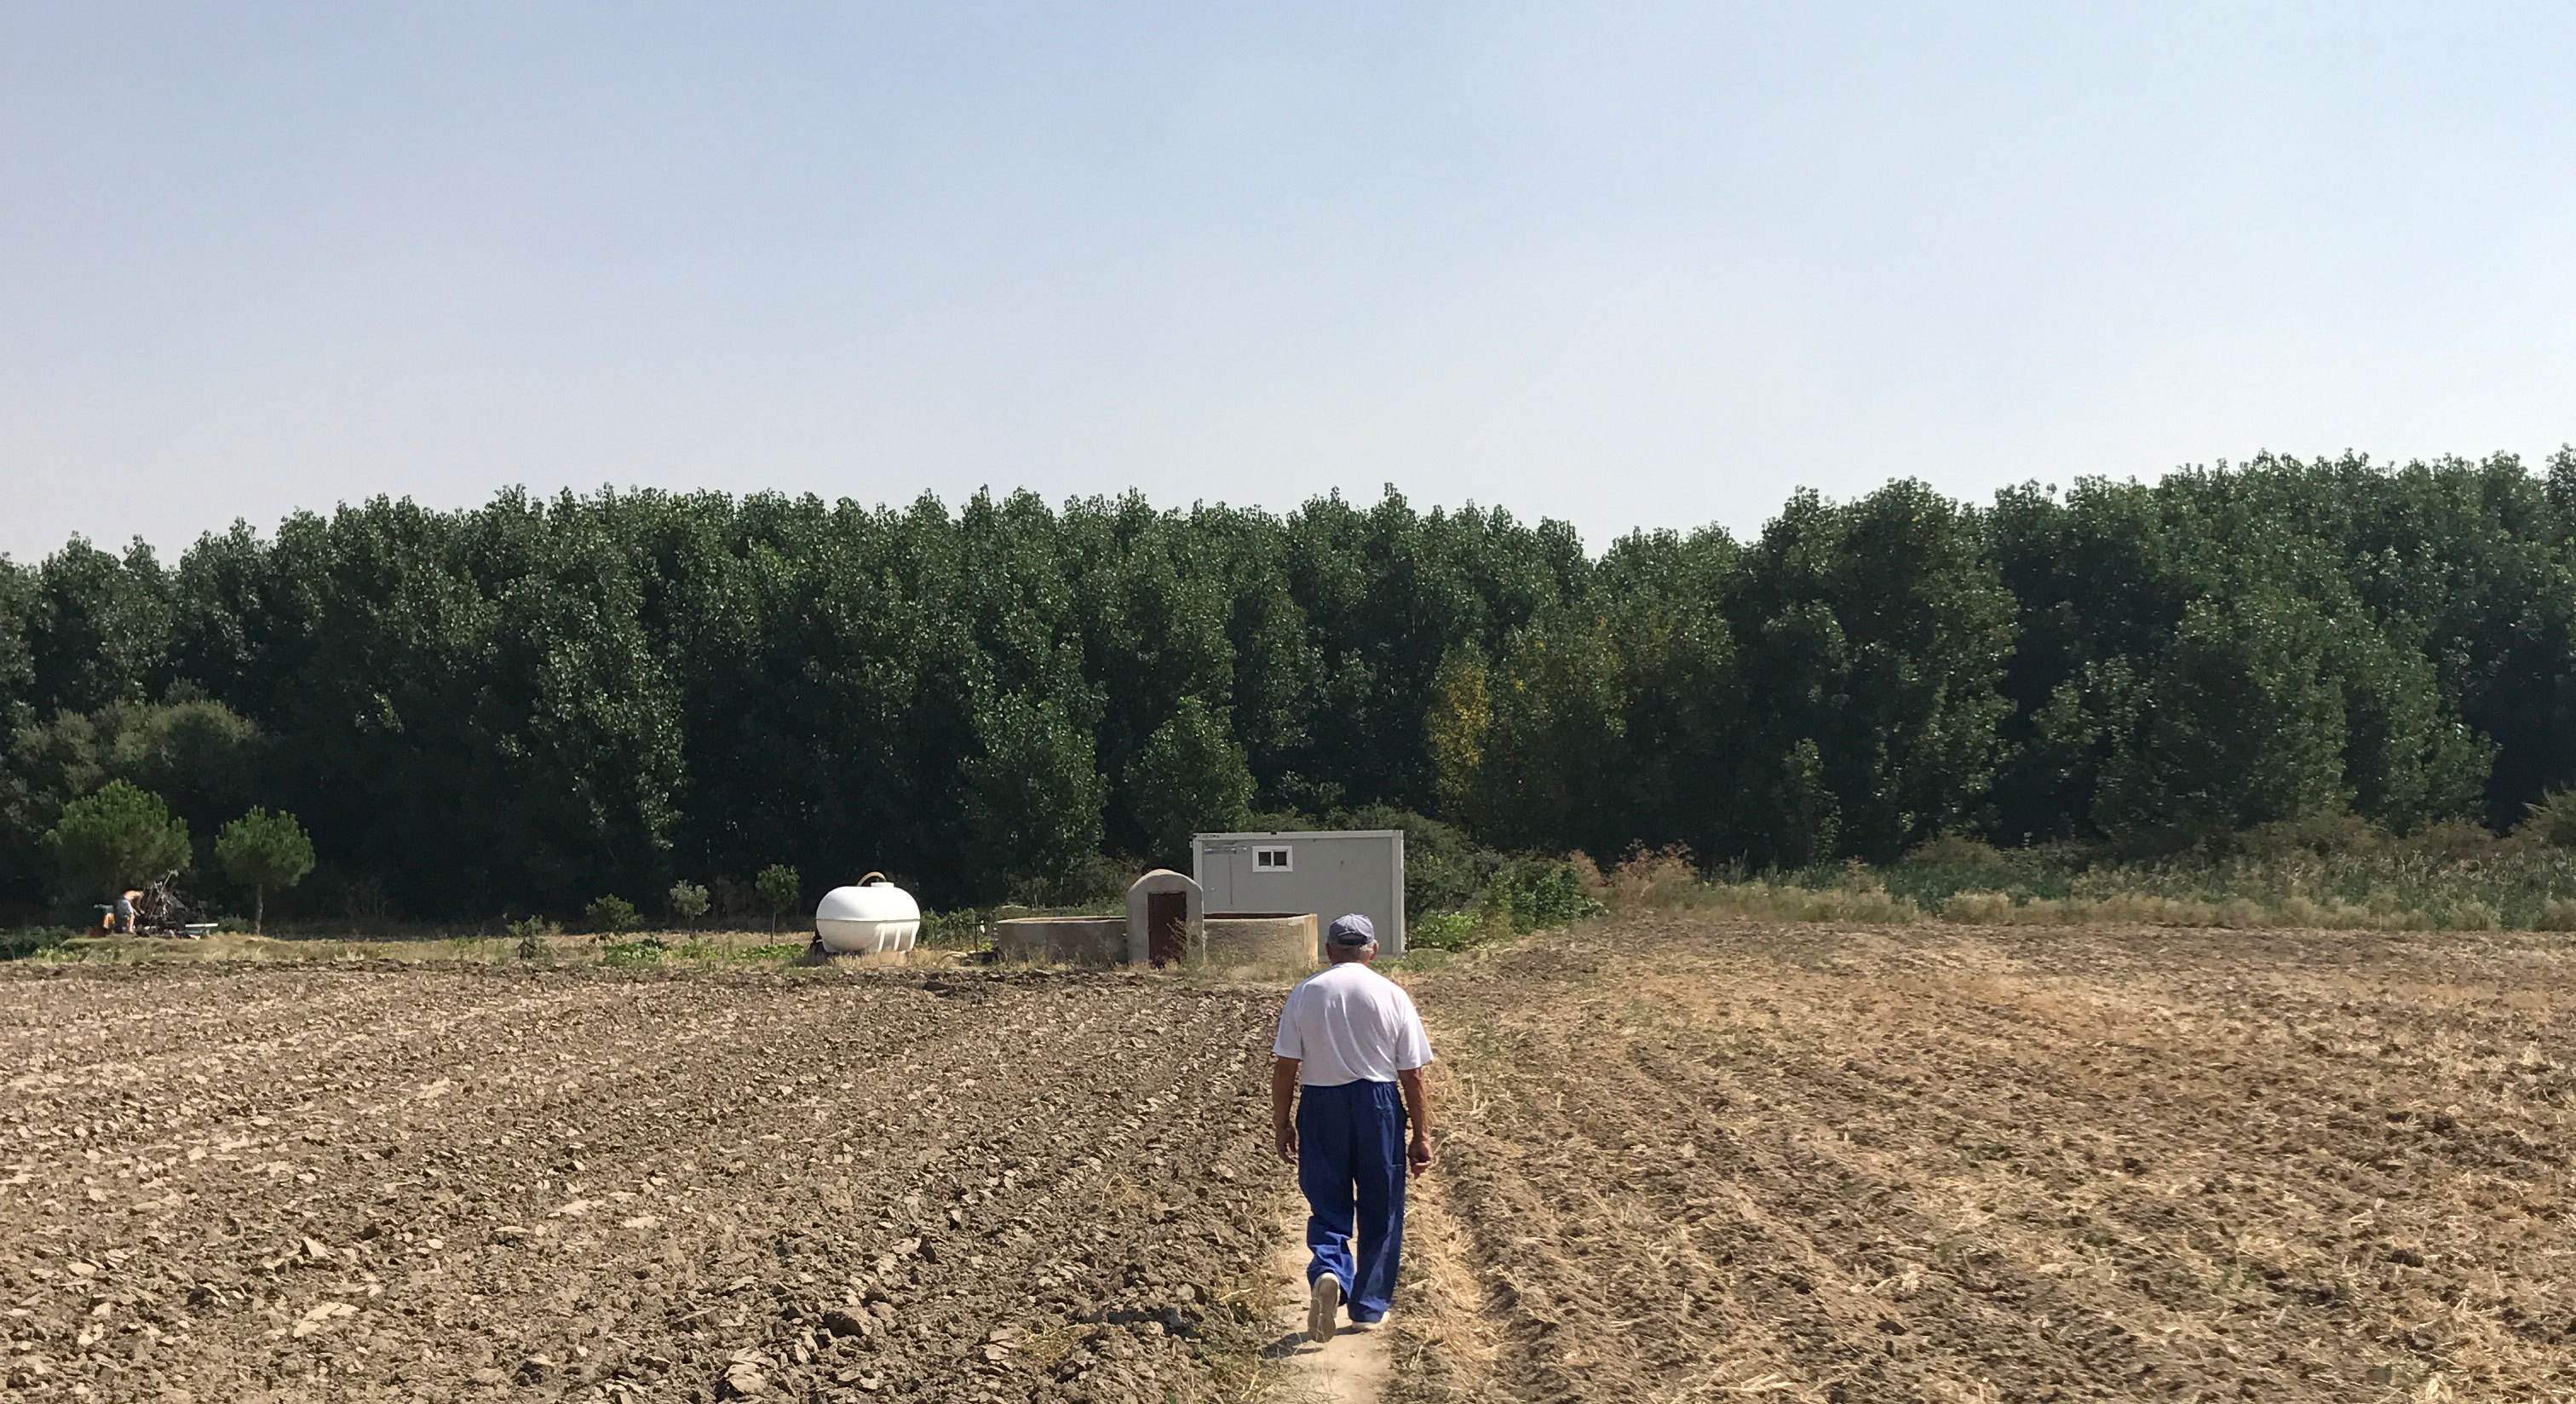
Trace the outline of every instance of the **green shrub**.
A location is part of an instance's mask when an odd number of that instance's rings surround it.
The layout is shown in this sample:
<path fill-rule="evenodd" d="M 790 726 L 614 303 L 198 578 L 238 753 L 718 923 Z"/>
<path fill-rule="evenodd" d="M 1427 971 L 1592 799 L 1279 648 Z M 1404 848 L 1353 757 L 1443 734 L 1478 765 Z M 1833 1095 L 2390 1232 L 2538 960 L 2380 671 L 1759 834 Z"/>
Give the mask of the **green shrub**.
<path fill-rule="evenodd" d="M 755 892 L 769 920 L 771 930 L 775 931 L 780 917 L 798 904 L 802 891 L 801 876 L 796 868 L 782 864 L 774 864 L 763 869 L 754 880 Z"/>
<path fill-rule="evenodd" d="M 605 895 L 594 900 L 585 908 L 584 921 L 592 933 L 619 934 L 639 929 L 642 924 L 640 914 L 633 904 L 616 895 Z"/>
<path fill-rule="evenodd" d="M 641 968 L 657 966 L 661 963 L 667 948 L 661 940 L 649 937 L 634 941 L 612 944 L 603 949 L 603 960 L 608 966 L 624 968 Z"/>
<path fill-rule="evenodd" d="M 918 945 L 943 949 L 976 949 L 986 940 L 985 916 L 982 912 L 970 908 L 947 911 L 923 910 L 917 938 Z"/>
<path fill-rule="evenodd" d="M 552 921 L 536 915 L 507 924 L 506 931 L 508 938 L 515 942 L 516 954 L 520 960 L 535 961 L 546 959 L 549 955 L 548 940 L 561 934 L 561 928 Z"/>
<path fill-rule="evenodd" d="M 2494 853 L 2499 843 L 2497 836 L 2483 825 L 2470 820 L 2444 819 L 2424 826 L 2400 841 L 2405 849 L 2436 862 L 2455 863 L 2488 857 Z"/>
<path fill-rule="evenodd" d="M 2258 858 L 2280 858 L 2303 852 L 2322 857 L 2379 852 L 2389 846 L 2388 834 L 2359 816 L 2339 809 L 2259 825 L 2241 836 L 2242 849 Z"/>
<path fill-rule="evenodd" d="M 1980 839 L 1950 831 L 1944 831 L 1920 844 L 1906 854 L 1904 861 L 1911 866 L 1993 867 L 2001 864 L 2002 856 L 1994 846 Z"/>
<path fill-rule="evenodd" d="M 1462 911 L 1432 912 L 1408 921 L 1407 949 L 1454 951 L 1468 949 L 1483 942 L 1488 936 L 1474 916 Z"/>
<path fill-rule="evenodd" d="M 1498 931 L 1522 932 L 1566 926 L 1604 911 L 1604 907 L 1585 895 L 1577 869 L 1567 861 L 1523 858 L 1507 864 L 1487 884 L 1478 909 L 1484 924 Z"/>
<path fill-rule="evenodd" d="M 1501 855 L 1476 843 L 1464 829 L 1388 804 L 1334 810 L 1322 822 L 1321 827 L 1336 829 L 1394 829 L 1404 833 L 1407 924 L 1425 915 L 1476 905 L 1486 884 L 1504 864 Z M 1313 827 L 1315 822 L 1285 815 L 1291 822 L 1272 825 L 1266 817 L 1253 820 L 1255 827 Z"/>
<path fill-rule="evenodd" d="M 0 930 L 0 960 L 15 960 L 43 954 L 59 947 L 72 934 L 68 929 L 57 927 L 23 927 L 11 930 Z"/>
<path fill-rule="evenodd" d="M 2540 802 L 2529 805 L 2526 819 L 2516 830 L 2517 835 L 2526 836 L 2558 848 L 2576 848 L 2576 790 L 2553 790 L 2546 793 Z"/>
<path fill-rule="evenodd" d="M 705 886 L 684 881 L 673 883 L 666 896 L 666 908 L 674 922 L 683 925 L 692 924 L 706 917 L 711 905 L 709 890 Z"/>

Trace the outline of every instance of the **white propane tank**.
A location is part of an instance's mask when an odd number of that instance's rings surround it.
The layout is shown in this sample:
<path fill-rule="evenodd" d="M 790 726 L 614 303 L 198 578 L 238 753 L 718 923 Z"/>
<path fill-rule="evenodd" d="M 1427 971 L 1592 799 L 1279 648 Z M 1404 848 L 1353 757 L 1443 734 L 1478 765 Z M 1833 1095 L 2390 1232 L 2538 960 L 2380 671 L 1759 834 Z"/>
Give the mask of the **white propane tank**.
<path fill-rule="evenodd" d="M 889 953 L 913 950 L 919 930 L 920 908 L 912 895 L 888 882 L 880 873 L 870 872 L 857 884 L 835 888 L 823 897 L 815 913 L 816 936 L 826 950 L 836 954 Z"/>

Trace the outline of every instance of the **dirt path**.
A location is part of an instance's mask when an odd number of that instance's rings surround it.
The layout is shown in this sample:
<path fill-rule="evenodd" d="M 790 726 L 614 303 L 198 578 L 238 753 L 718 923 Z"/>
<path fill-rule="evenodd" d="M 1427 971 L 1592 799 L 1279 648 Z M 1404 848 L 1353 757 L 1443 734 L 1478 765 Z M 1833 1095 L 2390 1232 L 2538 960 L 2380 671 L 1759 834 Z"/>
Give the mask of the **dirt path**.
<path fill-rule="evenodd" d="M 2220 932 L 1781 928 L 1681 917 L 1608 925 L 1449 966 L 1414 982 L 1439 1047 L 1444 1165 L 1417 1200 L 1426 1311 L 1396 1323 L 1391 1401 L 1970 1400 L 2532 1400 L 2576 1398 L 2576 1235 L 2570 1235 L 2570 1153 L 2576 1142 L 2576 950 L 2561 938 Z"/>
<path fill-rule="evenodd" d="M 1387 1329 L 1351 1326 L 1345 1321 L 1343 1329 L 1327 1342 L 1315 1343 L 1306 1340 L 1308 1299 L 1298 1289 L 1304 1283 L 1309 1256 L 1303 1242 L 1303 1203 L 1292 1202 L 1282 1222 L 1282 1237 L 1272 1259 L 1274 1277 L 1284 1286 L 1271 1323 L 1279 1334 L 1266 1353 L 1282 1367 L 1271 1397 L 1278 1404 L 1378 1404 L 1386 1389 L 1390 1372 Z"/>
<path fill-rule="evenodd" d="M 592 973 L 270 967 L 0 974 L 0 1325 L 0 1382 L 25 1399 L 246 1401 L 493 1398 L 1154 1401 L 1238 1397 L 1253 1379 L 1281 1190 L 1262 1162 L 1263 1047 L 1274 997 L 1139 978 L 799 974 L 671 979 Z"/>

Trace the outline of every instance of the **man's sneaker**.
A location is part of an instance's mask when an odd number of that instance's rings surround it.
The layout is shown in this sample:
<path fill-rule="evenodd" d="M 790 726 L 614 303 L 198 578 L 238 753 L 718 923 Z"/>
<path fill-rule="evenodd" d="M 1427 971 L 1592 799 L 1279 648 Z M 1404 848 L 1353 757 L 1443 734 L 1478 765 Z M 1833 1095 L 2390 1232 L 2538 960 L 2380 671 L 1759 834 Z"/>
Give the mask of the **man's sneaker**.
<path fill-rule="evenodd" d="M 1331 1339 L 1336 1333 L 1341 1302 L 1341 1289 L 1337 1278 L 1329 1272 L 1316 1278 L 1311 1287 L 1307 1336 L 1310 1341 L 1321 1342 Z"/>

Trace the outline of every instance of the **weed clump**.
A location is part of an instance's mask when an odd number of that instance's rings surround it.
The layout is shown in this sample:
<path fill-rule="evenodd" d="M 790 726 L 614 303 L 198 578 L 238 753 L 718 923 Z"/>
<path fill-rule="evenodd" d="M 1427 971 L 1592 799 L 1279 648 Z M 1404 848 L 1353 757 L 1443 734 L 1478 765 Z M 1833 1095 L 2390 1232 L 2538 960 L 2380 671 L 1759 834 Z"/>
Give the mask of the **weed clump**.
<path fill-rule="evenodd" d="M 668 948 L 660 939 L 647 937 L 639 940 L 614 944 L 605 947 L 602 953 L 603 962 L 610 967 L 633 969 L 659 967 Z"/>
<path fill-rule="evenodd" d="M 522 961 L 537 962 L 549 958 L 551 938 L 561 935 L 561 928 L 554 922 L 542 917 L 532 916 L 509 924 L 506 928 L 507 937 L 514 942 L 516 955 Z"/>
<path fill-rule="evenodd" d="M 2541 801 L 2528 806 L 2526 819 L 2516 830 L 2516 836 L 2559 849 L 2576 848 L 2576 790 L 2553 790 L 2545 793 Z"/>

